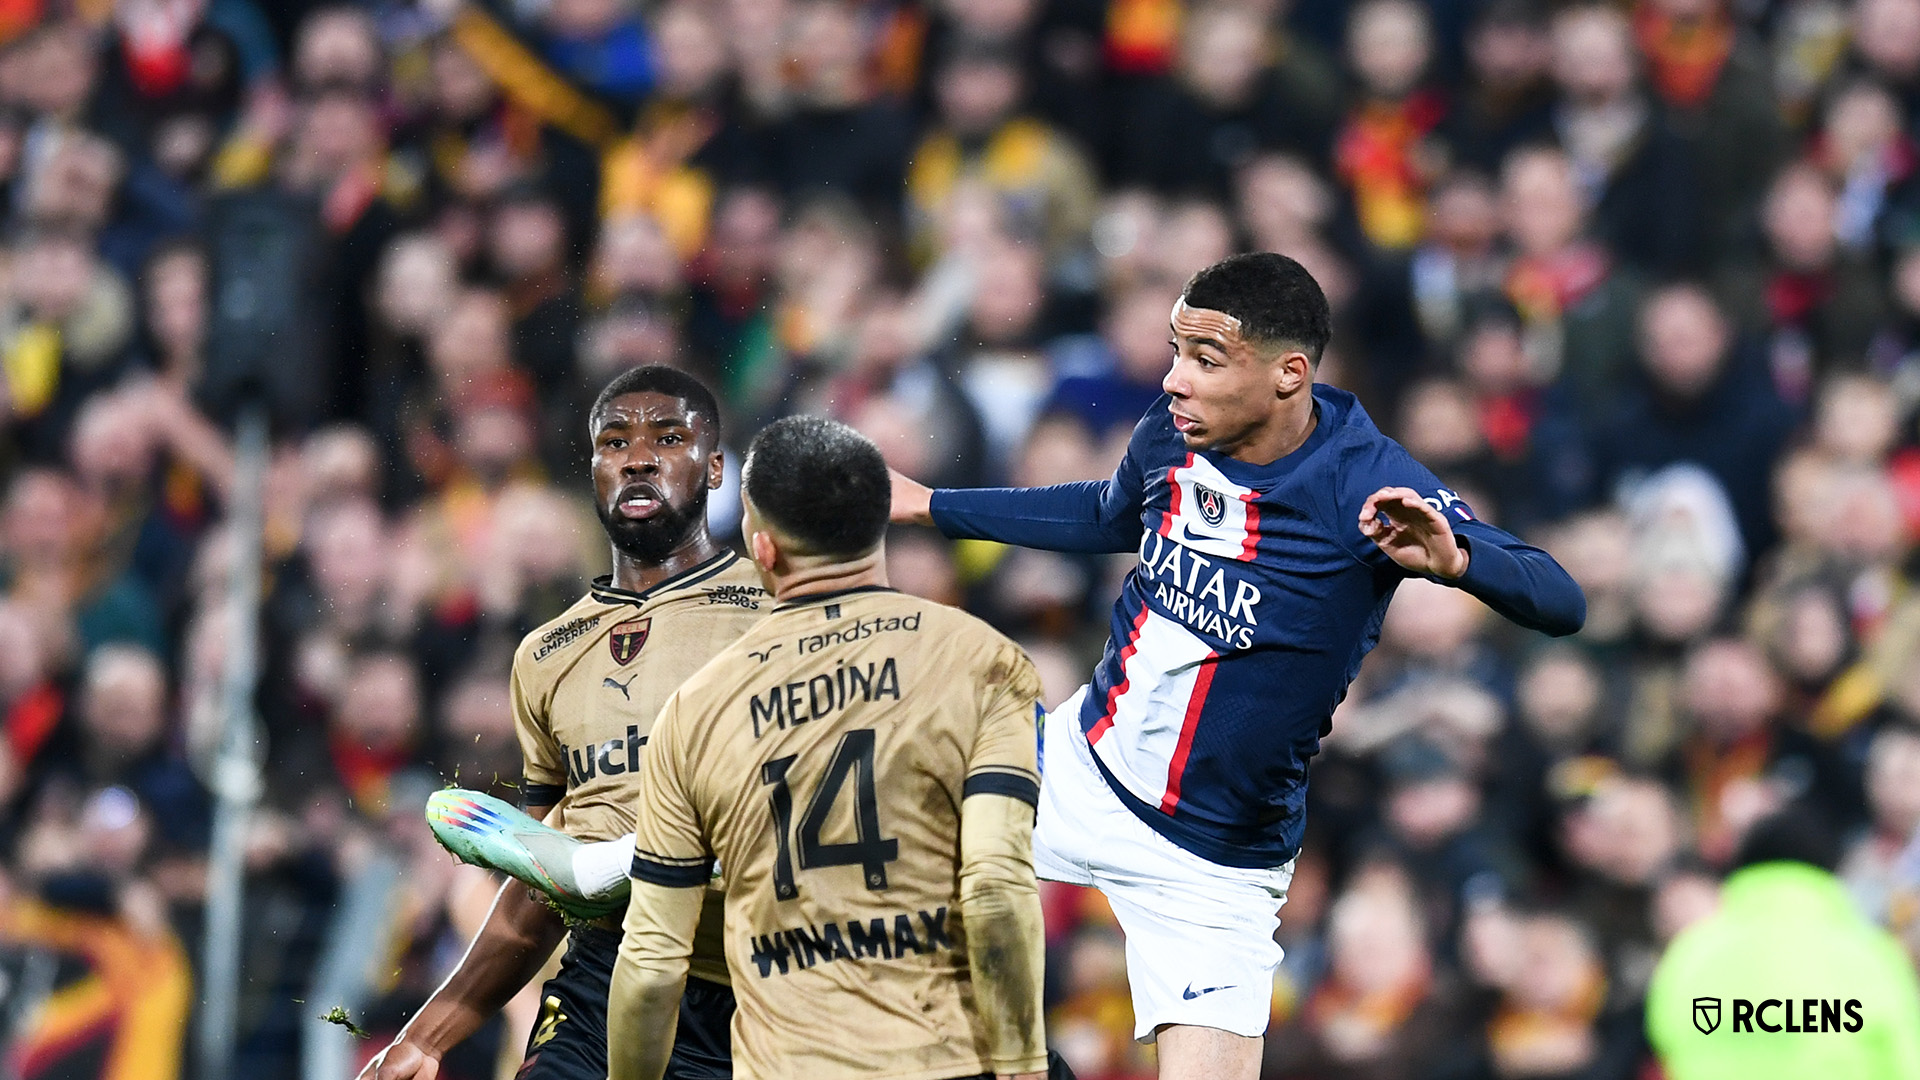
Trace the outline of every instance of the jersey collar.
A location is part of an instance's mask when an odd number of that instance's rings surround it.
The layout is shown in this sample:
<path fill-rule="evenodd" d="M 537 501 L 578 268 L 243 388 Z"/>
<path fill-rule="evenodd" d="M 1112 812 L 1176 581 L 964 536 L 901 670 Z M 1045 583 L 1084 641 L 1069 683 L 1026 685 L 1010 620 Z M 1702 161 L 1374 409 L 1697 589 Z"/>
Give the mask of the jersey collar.
<path fill-rule="evenodd" d="M 1263 489 L 1287 476 L 1322 448 L 1346 419 L 1344 396 L 1351 400 L 1345 393 L 1317 383 L 1312 390 L 1316 419 L 1315 427 L 1301 446 L 1273 462 L 1263 465 L 1254 465 L 1217 452 L 1205 451 L 1201 455 L 1231 481 L 1253 488 Z"/>
<path fill-rule="evenodd" d="M 779 604 L 772 610 L 783 611 L 857 594 L 879 592 L 898 592 L 890 586 L 876 585 L 865 585 L 819 593 L 807 594 Z"/>
<path fill-rule="evenodd" d="M 593 579 L 590 592 L 594 599 L 602 603 L 638 605 L 665 592 L 689 587 L 717 575 L 732 566 L 740 557 L 731 550 L 723 550 L 718 555 L 687 570 L 659 582 L 643 591 L 633 591 L 613 587 L 611 574 Z"/>

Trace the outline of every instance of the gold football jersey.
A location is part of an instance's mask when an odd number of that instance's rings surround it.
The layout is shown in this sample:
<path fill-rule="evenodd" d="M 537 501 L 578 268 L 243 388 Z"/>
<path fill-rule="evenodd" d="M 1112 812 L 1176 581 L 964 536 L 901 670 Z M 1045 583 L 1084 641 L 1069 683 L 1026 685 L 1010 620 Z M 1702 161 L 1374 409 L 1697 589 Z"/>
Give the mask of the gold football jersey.
<path fill-rule="evenodd" d="M 1036 802 L 1039 678 L 1019 646 L 963 611 L 875 587 L 806 598 L 782 605 L 685 683 L 662 711 L 647 768 L 656 781 L 636 836 L 635 876 L 664 885 L 695 885 L 718 859 L 725 899 L 725 951 L 738 1004 L 733 1030 L 736 1077 L 936 1079 L 993 1071 L 982 1023 L 971 1007 L 969 963 L 958 895 L 960 816 L 964 796 L 985 792 Z"/>
<path fill-rule="evenodd" d="M 529 634 L 518 647 L 512 667 L 512 706 L 524 763 L 522 797 L 528 807 L 559 805 L 559 816 L 547 820 L 571 835 L 594 841 L 617 838 L 632 830 L 637 803 L 642 798 L 640 762 L 661 706 L 683 681 L 763 618 L 772 605 L 753 565 L 729 551 L 640 593 L 613 588 L 608 578 L 597 579 L 589 593 L 558 618 Z M 701 949 L 694 963 L 694 975 L 724 983 L 727 979 L 716 949 Z M 718 902 L 715 896 L 709 921 L 718 932 Z M 617 929 L 618 916 L 605 922 Z"/>

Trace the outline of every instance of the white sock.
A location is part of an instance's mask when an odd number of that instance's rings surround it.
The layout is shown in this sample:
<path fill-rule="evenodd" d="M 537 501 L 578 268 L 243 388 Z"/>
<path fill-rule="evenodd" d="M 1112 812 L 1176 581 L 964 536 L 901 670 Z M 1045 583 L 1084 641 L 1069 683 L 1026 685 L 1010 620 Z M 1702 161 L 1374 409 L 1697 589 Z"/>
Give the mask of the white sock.
<path fill-rule="evenodd" d="M 585 899 L 605 898 L 614 892 L 617 886 L 626 882 L 633 859 L 635 837 L 632 832 L 618 839 L 581 845 L 572 855 L 572 868 L 576 884 Z"/>

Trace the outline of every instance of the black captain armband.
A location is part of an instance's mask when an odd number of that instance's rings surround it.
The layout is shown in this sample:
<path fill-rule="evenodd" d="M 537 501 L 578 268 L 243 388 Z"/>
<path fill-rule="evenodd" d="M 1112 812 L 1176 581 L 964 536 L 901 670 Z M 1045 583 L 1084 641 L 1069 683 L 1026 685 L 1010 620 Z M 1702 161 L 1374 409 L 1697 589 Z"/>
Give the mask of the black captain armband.
<path fill-rule="evenodd" d="M 1018 773 L 999 771 L 983 771 L 969 776 L 964 781 L 962 793 L 963 799 L 981 794 L 1001 795 L 1021 801 L 1037 809 L 1039 794 L 1039 784 L 1029 777 Z"/>
<path fill-rule="evenodd" d="M 566 786 L 558 784 L 537 783 L 523 778 L 520 788 L 522 808 L 537 807 L 550 807 L 558 804 L 566 793 Z"/>
<path fill-rule="evenodd" d="M 630 877 L 646 883 L 668 888 L 689 888 L 706 886 L 711 880 L 715 861 L 712 855 L 689 859 L 664 856 L 636 849 L 630 870 Z"/>

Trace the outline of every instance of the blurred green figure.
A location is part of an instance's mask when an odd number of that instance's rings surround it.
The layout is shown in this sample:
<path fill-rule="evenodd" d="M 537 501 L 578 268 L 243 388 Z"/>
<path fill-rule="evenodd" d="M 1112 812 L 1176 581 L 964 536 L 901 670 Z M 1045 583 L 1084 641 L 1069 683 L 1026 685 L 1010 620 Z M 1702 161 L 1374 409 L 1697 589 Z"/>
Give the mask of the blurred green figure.
<path fill-rule="evenodd" d="M 1863 919 L 1832 870 L 1839 846 L 1832 835 L 1800 814 L 1780 814 L 1756 824 L 1741 845 L 1734 872 L 1723 885 L 1720 911 L 1678 934 L 1660 962 L 1648 991 L 1646 1029 L 1670 1080 L 1913 1080 L 1920 1077 L 1920 989 L 1911 960 L 1892 936 Z"/>

